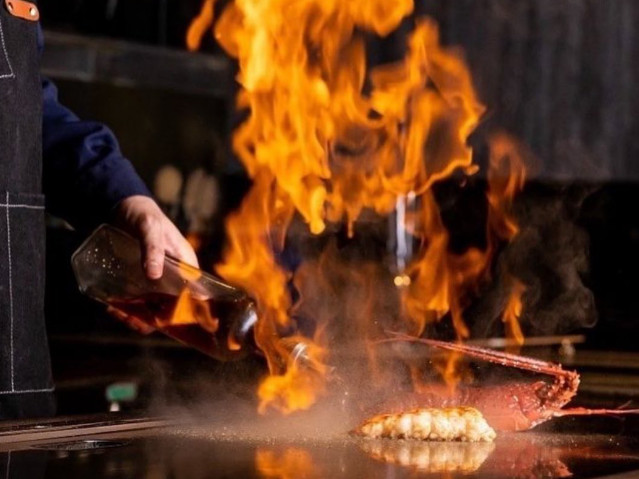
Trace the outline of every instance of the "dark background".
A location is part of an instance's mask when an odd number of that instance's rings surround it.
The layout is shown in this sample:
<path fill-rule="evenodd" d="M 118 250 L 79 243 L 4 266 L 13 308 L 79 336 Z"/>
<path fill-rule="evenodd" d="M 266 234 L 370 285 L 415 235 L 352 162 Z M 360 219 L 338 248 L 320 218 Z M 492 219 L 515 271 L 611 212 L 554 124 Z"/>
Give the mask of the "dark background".
<path fill-rule="evenodd" d="M 439 22 L 444 43 L 463 47 L 481 99 L 489 110 L 474 139 L 480 163 L 483 139 L 488 132 L 504 128 L 530 147 L 539 162 L 525 194 L 571 200 L 570 220 L 586 230 L 589 241 L 589 270 L 582 278 L 594 293 L 599 319 L 596 328 L 585 330 L 590 348 L 637 350 L 638 324 L 636 320 L 639 261 L 639 187 L 639 120 L 639 96 L 636 86 L 639 75 L 639 3 L 633 0 L 417 0 L 416 13 L 431 15 Z M 228 137 L 237 118 L 232 109 L 234 65 L 209 38 L 198 55 L 184 52 L 184 36 L 190 20 L 199 10 L 199 0 L 40 0 L 47 41 L 42 70 L 57 81 L 62 101 L 83 117 L 105 121 L 117 134 L 123 150 L 151 186 L 160 167 L 173 164 L 185 177 L 200 167 L 220 183 L 219 210 L 205 235 L 202 264 L 210 269 L 223 241 L 222 220 L 225 213 L 236 205 L 247 184 L 228 151 Z M 202 374 L 252 374 L 255 361 L 223 366 L 154 336 L 143 340 L 103 314 L 102 309 L 78 294 L 68 265 L 70 254 L 82 239 L 52 219 L 49 231 L 49 266 L 48 321 L 62 413 L 107 407 L 102 398 L 105 384 L 126 378 L 141 384 L 147 397 L 178 394 L 180 380 Z M 401 58 L 411 19 L 386 39 L 369 38 L 369 56 L 372 64 Z M 170 213 L 184 231 L 190 227 L 179 207 Z M 150 371 L 161 380 L 148 382 L 139 371 Z"/>

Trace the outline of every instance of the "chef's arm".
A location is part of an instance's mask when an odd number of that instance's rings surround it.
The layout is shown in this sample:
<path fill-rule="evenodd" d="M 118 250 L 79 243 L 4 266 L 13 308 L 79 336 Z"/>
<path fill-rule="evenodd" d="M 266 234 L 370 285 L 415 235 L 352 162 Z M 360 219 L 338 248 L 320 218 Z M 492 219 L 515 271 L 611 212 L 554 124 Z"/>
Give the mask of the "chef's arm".
<path fill-rule="evenodd" d="M 165 251 L 189 263 L 197 265 L 196 256 L 189 244 L 152 199 L 149 191 L 130 163 L 122 154 L 115 136 L 105 125 L 95 122 L 82 120 L 59 102 L 56 86 L 49 80 L 42 78 L 43 110 L 42 136 L 43 142 L 43 186 L 49 212 L 67 220 L 77 228 L 88 230 L 105 221 L 113 221 L 139 238 L 143 247 L 147 274 L 154 279 L 161 275 Z"/>
<path fill-rule="evenodd" d="M 197 265 L 196 255 L 188 243 L 151 197 L 149 191 L 128 160 L 123 157 L 113 133 L 106 127 L 99 123 L 81 120 L 57 101 L 57 89 L 49 79 L 43 79 L 43 183 L 49 211 L 71 222 L 74 226 L 84 229 L 90 229 L 105 221 L 113 221 L 140 239 L 145 255 L 145 267 L 150 278 L 161 277 L 165 251 L 189 263 Z"/>
<path fill-rule="evenodd" d="M 91 229 L 110 218 L 114 208 L 123 199 L 134 195 L 151 196 L 149 191 L 137 174 L 129 161 L 124 158 L 119 149 L 118 143 L 109 129 L 100 123 L 80 120 L 77 116 L 58 102 L 57 90 L 53 83 L 47 79 L 42 80 L 43 101 L 43 185 L 47 200 L 47 207 L 50 212 L 66 219 L 74 226 L 81 229 Z"/>

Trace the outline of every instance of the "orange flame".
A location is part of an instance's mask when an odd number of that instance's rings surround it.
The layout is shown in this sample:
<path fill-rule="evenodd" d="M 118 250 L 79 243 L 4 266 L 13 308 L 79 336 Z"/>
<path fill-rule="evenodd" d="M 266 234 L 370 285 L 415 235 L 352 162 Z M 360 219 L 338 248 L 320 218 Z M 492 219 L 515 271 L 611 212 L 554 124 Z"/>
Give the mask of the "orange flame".
<path fill-rule="evenodd" d="M 299 336 L 288 338 L 280 343 L 287 345 L 291 345 L 287 365 L 283 374 L 269 376 L 259 385 L 258 392 L 260 403 L 258 409 L 260 413 L 265 413 L 270 406 L 285 414 L 287 414 L 300 410 L 307 410 L 315 403 L 317 395 L 324 393 L 325 385 L 328 370 L 323 361 L 326 351 L 304 338 Z"/>
<path fill-rule="evenodd" d="M 191 292 L 185 288 L 180 294 L 177 300 L 175 308 L 171 316 L 166 319 L 157 319 L 158 323 L 158 327 L 178 326 L 183 325 L 198 324 L 211 334 L 215 334 L 219 328 L 219 319 L 212 315 L 207 302 L 194 298 Z"/>
<path fill-rule="evenodd" d="M 526 290 L 526 287 L 523 283 L 516 279 L 512 279 L 512 283 L 510 295 L 505 307 L 502 318 L 506 328 L 506 337 L 513 340 L 516 346 L 508 349 L 512 352 L 517 352 L 517 349 L 523 345 L 524 341 L 524 336 L 519 321 L 522 313 L 523 307 L 522 297 Z"/>
<path fill-rule="evenodd" d="M 523 189 L 526 178 L 525 162 L 521 154 L 523 147 L 505 133 L 500 133 L 492 136 L 490 144 L 491 150 L 488 177 L 489 189 L 487 195 L 490 210 L 489 219 L 489 227 L 499 239 L 510 240 L 518 233 L 519 228 L 512 214 L 512 205 L 515 195 Z"/>
<path fill-rule="evenodd" d="M 200 47 L 202 38 L 208 29 L 212 27 L 214 16 L 214 10 L 215 0 L 204 0 L 200 13 L 192 22 L 188 30 L 186 43 L 189 51 L 197 51 Z"/>
<path fill-rule="evenodd" d="M 408 269 L 408 274 L 413 278 L 405 292 L 404 302 L 408 316 L 412 319 L 415 325 L 414 334 L 420 335 L 428 323 L 439 320 L 449 312 L 459 340 L 468 338 L 469 332 L 462 315 L 465 306 L 464 301 L 466 296 L 485 272 L 488 265 L 489 254 L 474 248 L 461 255 L 450 253 L 448 247 L 449 235 L 440 218 L 438 207 L 431 191 L 422 195 L 422 219 L 417 232 L 423 243 L 422 254 Z"/>
<path fill-rule="evenodd" d="M 219 319 L 213 316 L 208 304 L 205 299 L 199 298 L 186 286 L 179 295 L 174 309 L 171 315 L 165 319 L 159 319 L 161 327 L 198 324 L 207 331 L 212 334 L 216 333 L 219 327 Z M 200 270 L 184 263 L 178 263 L 178 269 L 179 273 L 182 278 L 187 281 L 195 281 L 200 278 L 202 274 Z"/>
<path fill-rule="evenodd" d="M 171 325 L 178 325 L 195 324 L 196 322 L 194 308 L 192 302 L 191 294 L 188 289 L 184 289 L 179 296 L 172 316 L 168 322 Z"/>
<path fill-rule="evenodd" d="M 518 142 L 505 133 L 494 134 L 491 139 L 490 166 L 488 173 L 488 181 L 489 185 L 487 196 L 489 207 L 488 223 L 489 233 L 489 243 L 493 243 L 497 240 L 511 241 L 520 230 L 512 210 L 514 197 L 523 189 L 526 178 L 525 162 L 522 153 L 524 149 Z M 514 341 L 514 345 L 507 348 L 510 352 L 517 352 L 524 343 L 524 337 L 519 321 L 523 309 L 522 297 L 526 289 L 525 285 L 515 278 L 509 277 L 510 293 L 502 317 L 505 327 L 506 337 Z"/>
<path fill-rule="evenodd" d="M 367 71 L 363 30 L 386 36 L 413 10 L 413 0 L 368 0 L 364 1 L 310 0 L 299 2 L 284 0 L 235 0 L 223 11 L 215 27 L 215 35 L 222 47 L 239 61 L 237 106 L 250 112 L 247 119 L 233 134 L 233 147 L 254 183 L 242 206 L 226 223 L 229 245 L 216 271 L 229 281 L 249 291 L 257 300 L 260 319 L 256 327 L 256 342 L 266 356 L 270 373 L 259 386 L 260 412 L 272 407 L 285 413 L 308 408 L 326 391 L 329 349 L 321 326 L 312 338 L 303 338 L 291 313 L 293 302 L 289 289 L 291 276 L 275 259 L 283 248 L 287 230 L 297 214 L 315 236 L 325 231 L 328 223 L 346 222 L 349 236 L 354 236 L 356 221 L 368 210 L 384 216 L 394 211 L 399 198 L 414 196 L 418 209 L 411 233 L 421 241 L 421 254 L 394 278 L 412 334 L 422 334 L 427 324 L 449 315 L 459 340 L 470 336 L 462 315 L 468 300 L 488 274 L 495 247 L 492 237 L 508 240 L 517 232 L 509 212 L 513 195 L 523 182 L 523 172 L 513 187 L 496 173 L 489 179 L 489 249 L 471 248 L 460 255 L 449 252 L 449 235 L 430 187 L 457 172 L 467 175 L 477 172 L 467 140 L 485 110 L 475 94 L 470 73 L 458 51 L 440 46 L 437 26 L 428 19 L 419 20 L 410 36 L 405 60 Z M 197 48 L 205 31 L 213 24 L 213 0 L 207 0 L 188 32 L 188 48 Z M 505 160 L 505 147 L 497 140 L 490 171 L 500 172 Z M 293 354 L 298 344 L 304 344 L 304 362 Z M 295 275 L 297 292 L 303 290 L 304 275 Z M 444 369 L 450 376 L 458 369 L 449 363 Z"/>

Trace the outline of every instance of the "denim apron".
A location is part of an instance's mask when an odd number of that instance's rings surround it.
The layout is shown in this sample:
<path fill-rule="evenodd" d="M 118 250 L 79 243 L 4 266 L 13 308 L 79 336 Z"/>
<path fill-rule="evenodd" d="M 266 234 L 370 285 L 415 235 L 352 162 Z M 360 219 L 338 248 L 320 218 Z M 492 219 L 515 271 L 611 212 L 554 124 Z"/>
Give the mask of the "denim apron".
<path fill-rule="evenodd" d="M 42 155 L 41 140 L 42 118 L 42 94 L 36 36 L 38 11 L 35 4 L 17 0 L 0 0 L 0 419 L 50 415 L 53 411 L 53 387 L 44 317 L 45 245 L 44 200 L 42 193 Z"/>

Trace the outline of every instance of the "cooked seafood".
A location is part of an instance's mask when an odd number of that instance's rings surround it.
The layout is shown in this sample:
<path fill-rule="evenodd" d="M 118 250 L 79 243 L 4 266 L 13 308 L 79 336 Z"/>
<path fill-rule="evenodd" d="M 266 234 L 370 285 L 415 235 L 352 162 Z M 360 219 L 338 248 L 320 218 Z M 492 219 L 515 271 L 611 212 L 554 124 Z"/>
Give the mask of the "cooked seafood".
<path fill-rule="evenodd" d="M 540 360 L 465 344 L 452 343 L 423 338 L 417 338 L 397 333 L 390 333 L 393 337 L 385 341 L 400 341 L 416 343 L 463 354 L 469 357 L 496 364 L 529 371 L 533 373 L 549 375 L 554 381 L 515 382 L 493 386 L 460 386 L 451 395 L 450 390 L 434 386 L 427 391 L 408 394 L 384 406 L 382 410 L 389 412 L 408 410 L 418 407 L 439 407 L 472 406 L 478 409 L 492 427 L 499 431 L 519 431 L 528 429 L 556 417 L 583 415 L 620 415 L 639 414 L 639 409 L 591 409 L 579 407 L 563 408 L 577 393 L 580 380 L 579 374 L 573 371 L 564 370 L 561 365 Z"/>
<path fill-rule="evenodd" d="M 372 438 L 396 438 L 441 441 L 467 441 L 471 442 L 486 441 L 491 441 L 496 437 L 496 433 L 488 424 L 482 415 L 477 409 L 469 407 L 453 407 L 449 408 L 422 408 L 402 413 L 377 415 L 367 420 L 352 432 L 355 434 Z"/>

